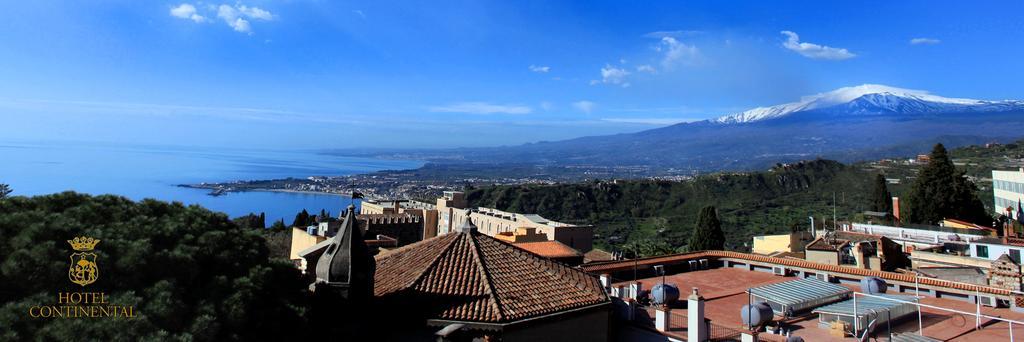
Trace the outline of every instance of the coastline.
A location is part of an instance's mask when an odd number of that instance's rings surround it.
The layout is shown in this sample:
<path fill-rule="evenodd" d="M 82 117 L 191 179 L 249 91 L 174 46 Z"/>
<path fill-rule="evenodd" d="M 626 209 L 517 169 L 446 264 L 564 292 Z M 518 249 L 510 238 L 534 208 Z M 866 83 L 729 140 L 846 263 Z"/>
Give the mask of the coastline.
<path fill-rule="evenodd" d="M 248 190 L 239 190 L 238 192 L 254 191 L 261 192 L 275 192 L 290 193 L 303 194 L 326 195 L 332 195 L 347 198 L 351 198 L 351 196 L 346 194 L 330 192 L 311 191 L 305 190 L 276 189 L 252 189 Z"/>

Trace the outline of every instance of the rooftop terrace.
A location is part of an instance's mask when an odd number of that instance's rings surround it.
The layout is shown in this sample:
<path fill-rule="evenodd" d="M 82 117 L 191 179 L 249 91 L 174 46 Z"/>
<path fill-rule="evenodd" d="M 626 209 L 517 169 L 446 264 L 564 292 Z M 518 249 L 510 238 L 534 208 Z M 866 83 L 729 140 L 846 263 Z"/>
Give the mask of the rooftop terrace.
<path fill-rule="evenodd" d="M 706 299 L 705 316 L 714 325 L 711 330 L 711 338 L 733 336 L 735 332 L 745 330 L 740 318 L 741 308 L 749 302 L 745 291 L 749 288 L 791 281 L 799 278 L 777 276 L 770 273 L 734 268 L 715 268 L 667 275 L 666 282 L 677 286 L 685 293 L 695 286 Z M 982 329 L 975 330 L 975 318 L 971 316 L 924 307 L 921 317 L 924 336 L 944 341 L 1009 341 L 1008 324 L 989 319 L 981 320 Z M 828 330 L 818 327 L 818 314 L 808 314 L 784 321 L 787 329 L 791 329 L 791 335 L 803 337 L 805 341 L 856 341 L 851 337 L 839 339 L 830 336 Z M 673 338 L 685 340 L 687 330 L 686 303 L 684 298 L 671 309 L 670 330 L 663 334 Z M 922 304 L 969 312 L 975 312 L 975 304 L 955 299 L 923 296 L 920 300 Z M 981 307 L 982 314 L 1015 320 L 1024 321 L 1024 313 L 1015 312 L 1007 308 Z M 918 322 L 915 316 L 893 322 L 892 331 L 916 334 L 918 330 Z M 653 325 L 655 311 L 653 307 L 644 307 L 637 320 Z M 636 279 L 644 289 L 649 289 L 663 280 L 661 276 Z M 763 333 L 758 337 L 766 341 L 785 341 L 782 336 Z M 1014 337 L 1024 336 L 1024 325 L 1014 325 L 1013 332 Z M 888 332 L 884 326 L 875 331 L 879 338 L 886 336 Z M 621 280 L 612 284 L 626 286 L 633 281 Z M 841 284 L 852 290 L 860 291 L 858 286 L 851 284 Z"/>

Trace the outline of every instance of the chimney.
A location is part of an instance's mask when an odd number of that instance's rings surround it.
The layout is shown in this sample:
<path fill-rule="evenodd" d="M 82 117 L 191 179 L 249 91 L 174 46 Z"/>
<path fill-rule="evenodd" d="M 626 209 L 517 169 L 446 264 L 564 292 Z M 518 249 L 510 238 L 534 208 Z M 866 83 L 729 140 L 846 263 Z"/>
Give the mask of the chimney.
<path fill-rule="evenodd" d="M 669 331 L 670 327 L 671 315 L 671 308 L 664 305 L 660 305 L 655 308 L 655 329 L 659 331 L 664 332 Z"/>
<path fill-rule="evenodd" d="M 895 219 L 898 221 L 900 220 L 900 215 L 899 198 L 897 197 L 892 197 L 892 213 Z"/>
<path fill-rule="evenodd" d="M 458 232 L 465 233 L 475 233 L 477 230 L 477 228 L 473 223 L 470 217 L 467 215 L 466 219 L 463 224 L 463 225 L 458 228 Z"/>
<path fill-rule="evenodd" d="M 1014 213 L 1012 207 L 1007 207 L 1006 209 L 1008 220 L 1004 223 L 1003 242 L 1006 243 L 1008 237 L 1015 236 L 1013 215 Z"/>
<path fill-rule="evenodd" d="M 698 288 L 694 287 L 691 294 L 688 298 L 687 316 L 688 322 L 687 336 L 689 341 L 707 341 L 709 336 L 708 326 L 705 322 L 705 300 L 698 292 Z"/>

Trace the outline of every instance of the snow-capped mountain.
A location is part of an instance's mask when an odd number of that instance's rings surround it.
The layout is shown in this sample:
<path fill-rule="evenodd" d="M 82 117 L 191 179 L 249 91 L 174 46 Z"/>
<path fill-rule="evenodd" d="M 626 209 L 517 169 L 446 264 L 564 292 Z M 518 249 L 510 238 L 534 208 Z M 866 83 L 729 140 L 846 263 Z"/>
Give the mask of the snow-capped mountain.
<path fill-rule="evenodd" d="M 940 142 L 951 148 L 964 145 L 1014 141 L 1024 138 L 1024 100 L 993 101 L 942 97 L 927 92 L 879 85 L 861 85 L 805 97 L 796 102 L 755 109 L 715 119 L 677 124 L 634 133 L 589 137 L 498 148 L 485 148 L 460 151 L 467 160 L 499 160 L 505 162 L 541 164 L 625 165 L 682 170 L 708 171 L 763 168 L 775 163 L 826 157 L 842 161 L 871 160 L 875 158 L 909 156 L 928 152 L 935 143 Z"/>
<path fill-rule="evenodd" d="M 949 98 L 930 94 L 926 91 L 906 89 L 882 85 L 867 84 L 858 86 L 840 88 L 829 92 L 803 97 L 800 101 L 767 107 L 759 107 L 735 114 L 723 116 L 710 121 L 718 123 L 748 123 L 784 117 L 795 113 L 816 110 L 820 112 L 838 112 L 846 114 L 867 114 L 898 113 L 919 114 L 949 112 L 998 111 L 1018 106 L 1023 106 L 1024 102 L 1014 100 L 992 101 L 958 98 Z M 834 107 L 834 110 L 826 110 Z"/>

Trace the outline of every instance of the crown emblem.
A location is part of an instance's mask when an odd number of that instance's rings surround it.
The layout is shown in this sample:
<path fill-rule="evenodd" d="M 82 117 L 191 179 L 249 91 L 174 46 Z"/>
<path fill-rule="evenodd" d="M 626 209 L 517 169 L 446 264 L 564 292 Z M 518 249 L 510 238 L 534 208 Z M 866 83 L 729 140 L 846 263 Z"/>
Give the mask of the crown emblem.
<path fill-rule="evenodd" d="M 67 240 L 74 250 L 79 251 L 88 251 L 93 250 L 96 245 L 101 241 L 90 237 L 76 237 L 71 240 Z"/>

